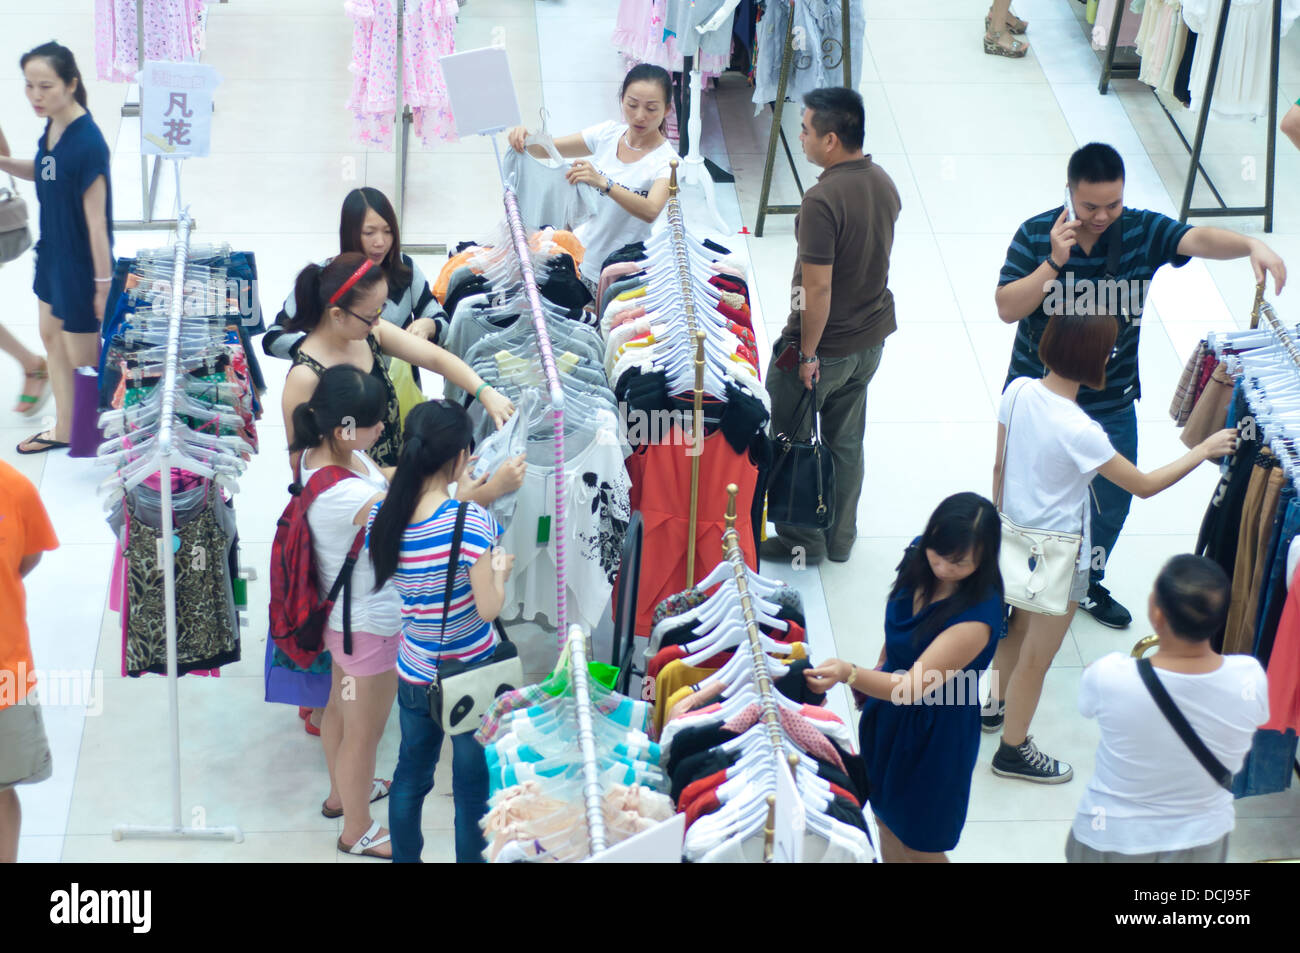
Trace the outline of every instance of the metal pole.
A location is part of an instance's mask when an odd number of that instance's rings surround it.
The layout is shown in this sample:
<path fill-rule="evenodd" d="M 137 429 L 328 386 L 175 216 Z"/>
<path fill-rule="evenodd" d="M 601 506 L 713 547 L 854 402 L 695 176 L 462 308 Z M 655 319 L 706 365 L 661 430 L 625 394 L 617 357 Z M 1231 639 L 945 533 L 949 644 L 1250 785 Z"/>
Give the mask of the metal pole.
<path fill-rule="evenodd" d="M 768 203 L 771 187 L 777 143 L 782 135 L 781 121 L 791 62 L 793 54 L 793 36 L 794 0 L 789 1 L 788 20 L 776 97 L 773 107 L 773 115 L 763 179 L 760 195 L 757 219 L 754 233 L 756 237 L 762 237 L 765 219 L 769 208 Z M 770 7 L 767 15 L 771 15 Z"/>
<path fill-rule="evenodd" d="M 1280 40 L 1281 0 L 1273 0 L 1270 46 L 1270 58 L 1269 112 L 1267 136 L 1264 230 L 1267 234 L 1272 232 L 1274 204 L 1275 180 L 1276 140 L 1278 124 L 1278 96 Z"/>
<path fill-rule="evenodd" d="M 1226 25 L 1231 5 L 1230 0 L 1223 0 L 1214 41 L 1208 75 L 1200 109 L 1191 157 L 1192 161 L 1186 179 L 1180 210 L 1180 222 L 1186 223 L 1190 207 L 1204 140 L 1212 99 L 1213 91 L 1219 68 Z"/>
<path fill-rule="evenodd" d="M 852 76 L 851 49 L 850 20 L 850 0 L 842 0 L 842 44 L 844 87 L 853 89 Z"/>

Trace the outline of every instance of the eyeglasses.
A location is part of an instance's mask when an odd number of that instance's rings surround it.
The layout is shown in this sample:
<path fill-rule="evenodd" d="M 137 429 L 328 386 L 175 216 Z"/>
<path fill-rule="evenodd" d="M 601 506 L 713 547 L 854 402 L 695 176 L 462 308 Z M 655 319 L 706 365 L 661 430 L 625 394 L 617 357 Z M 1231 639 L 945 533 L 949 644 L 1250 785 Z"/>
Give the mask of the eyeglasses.
<path fill-rule="evenodd" d="M 347 308 L 341 308 L 341 310 L 363 322 L 368 327 L 373 329 L 382 317 L 382 309 L 374 314 L 373 319 L 369 319 Z"/>

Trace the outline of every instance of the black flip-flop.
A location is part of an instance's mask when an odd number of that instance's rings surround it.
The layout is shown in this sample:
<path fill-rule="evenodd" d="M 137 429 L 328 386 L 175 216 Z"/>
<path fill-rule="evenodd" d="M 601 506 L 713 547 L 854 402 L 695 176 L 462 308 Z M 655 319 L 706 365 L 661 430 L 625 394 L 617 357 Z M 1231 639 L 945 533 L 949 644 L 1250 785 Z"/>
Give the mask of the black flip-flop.
<path fill-rule="evenodd" d="M 46 452 L 50 450 L 68 448 L 69 444 L 65 442 L 43 439 L 39 433 L 25 440 L 18 444 L 16 449 L 19 454 L 26 455 L 32 455 Z M 39 449 L 29 450 L 22 449 L 23 444 L 36 444 L 41 445 Z"/>

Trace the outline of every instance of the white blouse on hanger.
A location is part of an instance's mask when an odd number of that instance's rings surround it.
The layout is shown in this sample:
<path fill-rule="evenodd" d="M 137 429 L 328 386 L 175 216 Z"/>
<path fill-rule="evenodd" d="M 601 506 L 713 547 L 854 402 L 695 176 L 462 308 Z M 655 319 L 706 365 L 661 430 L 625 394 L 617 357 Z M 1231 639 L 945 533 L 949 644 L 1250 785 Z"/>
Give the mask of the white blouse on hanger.
<path fill-rule="evenodd" d="M 1225 28 L 1220 62 L 1211 104 L 1211 113 L 1215 118 L 1233 120 L 1252 120 L 1266 115 L 1269 101 L 1270 51 L 1273 5 L 1271 0 L 1233 0 Z M 1184 0 L 1182 11 L 1184 20 L 1190 29 L 1199 34 L 1189 81 L 1193 109 L 1197 109 L 1206 87 L 1222 0 Z M 1300 0 L 1283 0 L 1281 31 L 1283 37 L 1300 14 Z"/>

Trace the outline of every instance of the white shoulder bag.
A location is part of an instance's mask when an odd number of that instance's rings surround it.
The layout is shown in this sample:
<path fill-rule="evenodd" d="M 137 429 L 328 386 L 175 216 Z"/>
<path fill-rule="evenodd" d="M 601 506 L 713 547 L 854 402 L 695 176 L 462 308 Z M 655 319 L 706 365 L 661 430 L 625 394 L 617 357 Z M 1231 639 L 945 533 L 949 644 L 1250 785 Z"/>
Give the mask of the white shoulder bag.
<path fill-rule="evenodd" d="M 1044 615 L 1059 616 L 1067 612 L 1072 581 L 1076 573 L 1082 542 L 1082 534 L 1032 528 L 1019 525 L 1003 513 L 1003 501 L 1007 479 L 1006 464 L 1007 445 L 1011 436 L 1015 403 L 1026 385 L 1022 385 L 1012 397 L 1000 467 L 1001 479 L 996 504 L 1001 521 L 1002 537 L 999 562 L 1007 604 Z"/>

